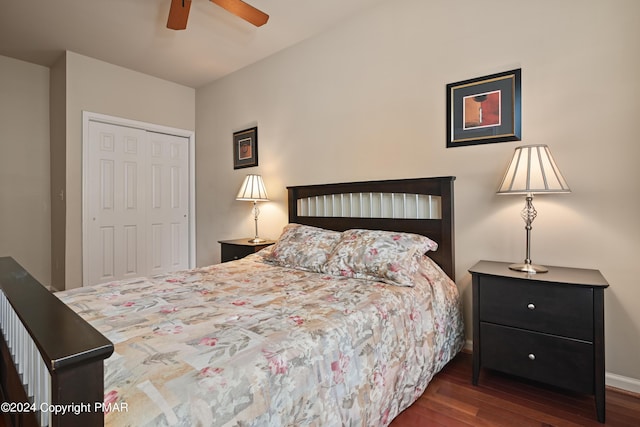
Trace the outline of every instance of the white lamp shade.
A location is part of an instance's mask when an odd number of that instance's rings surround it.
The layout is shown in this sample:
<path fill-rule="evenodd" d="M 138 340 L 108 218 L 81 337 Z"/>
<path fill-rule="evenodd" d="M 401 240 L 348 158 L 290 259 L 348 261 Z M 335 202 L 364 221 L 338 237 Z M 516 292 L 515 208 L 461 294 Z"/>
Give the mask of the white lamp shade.
<path fill-rule="evenodd" d="M 547 145 L 528 145 L 526 146 L 517 147 L 497 193 L 500 194 L 525 194 L 548 193 L 567 193 L 571 191 L 557 166 L 553 158 Z"/>
<path fill-rule="evenodd" d="M 250 174 L 245 178 L 239 191 L 237 195 L 236 200 L 243 201 L 269 201 L 264 183 L 261 175 Z"/>

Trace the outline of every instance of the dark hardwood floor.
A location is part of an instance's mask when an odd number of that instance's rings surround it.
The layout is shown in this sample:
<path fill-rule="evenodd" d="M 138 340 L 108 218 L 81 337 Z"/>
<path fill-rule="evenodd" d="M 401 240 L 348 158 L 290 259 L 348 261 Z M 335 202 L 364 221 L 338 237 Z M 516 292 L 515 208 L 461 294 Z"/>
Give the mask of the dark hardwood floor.
<path fill-rule="evenodd" d="M 640 396 L 607 387 L 606 396 L 606 424 L 597 423 L 594 400 L 592 396 L 581 395 L 522 380 L 495 372 L 483 369 L 478 386 L 471 385 L 472 358 L 470 354 L 462 352 L 438 374 L 434 378 L 421 398 L 401 414 L 391 423 L 390 427 L 445 426 L 598 426 L 640 426 Z"/>

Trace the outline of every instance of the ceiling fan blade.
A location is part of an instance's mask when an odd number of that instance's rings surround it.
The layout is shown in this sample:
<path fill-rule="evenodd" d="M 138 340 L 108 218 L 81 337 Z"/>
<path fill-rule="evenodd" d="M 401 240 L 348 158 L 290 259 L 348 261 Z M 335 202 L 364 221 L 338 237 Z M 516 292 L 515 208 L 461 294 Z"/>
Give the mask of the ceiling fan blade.
<path fill-rule="evenodd" d="M 225 9 L 231 13 L 245 20 L 258 27 L 263 25 L 269 20 L 269 15 L 266 14 L 241 0 L 211 0 L 212 2 Z"/>
<path fill-rule="evenodd" d="M 191 4 L 191 0 L 171 0 L 171 4 L 167 24 L 167 28 L 175 30 L 182 30 L 186 29 L 187 22 L 189 14 Z"/>

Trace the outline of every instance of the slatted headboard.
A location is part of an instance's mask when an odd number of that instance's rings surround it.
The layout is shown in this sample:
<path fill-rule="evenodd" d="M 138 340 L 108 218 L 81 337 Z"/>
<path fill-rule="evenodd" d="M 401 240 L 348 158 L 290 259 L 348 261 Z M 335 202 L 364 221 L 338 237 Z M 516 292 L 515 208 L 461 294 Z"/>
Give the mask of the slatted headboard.
<path fill-rule="evenodd" d="M 448 276 L 455 280 L 454 221 L 454 201 L 453 193 L 455 176 L 443 177 L 372 181 L 314 185 L 292 186 L 288 187 L 289 222 L 308 225 L 340 231 L 359 228 L 407 232 L 424 235 L 437 242 L 439 246 L 437 251 L 428 253 L 431 258 L 438 263 Z"/>

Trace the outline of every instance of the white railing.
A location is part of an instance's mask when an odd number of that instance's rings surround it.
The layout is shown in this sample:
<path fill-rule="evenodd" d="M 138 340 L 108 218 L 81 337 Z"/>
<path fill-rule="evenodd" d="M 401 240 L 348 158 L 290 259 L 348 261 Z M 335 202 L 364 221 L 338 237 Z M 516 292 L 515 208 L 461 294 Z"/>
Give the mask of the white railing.
<path fill-rule="evenodd" d="M 41 407 L 48 408 L 51 401 L 51 377 L 46 365 L 35 344 L 5 295 L 4 292 L 0 291 L 0 327 L 6 343 L 29 400 L 30 405 L 35 411 L 38 422 L 43 427 L 51 424 L 50 410 L 41 411 Z"/>

